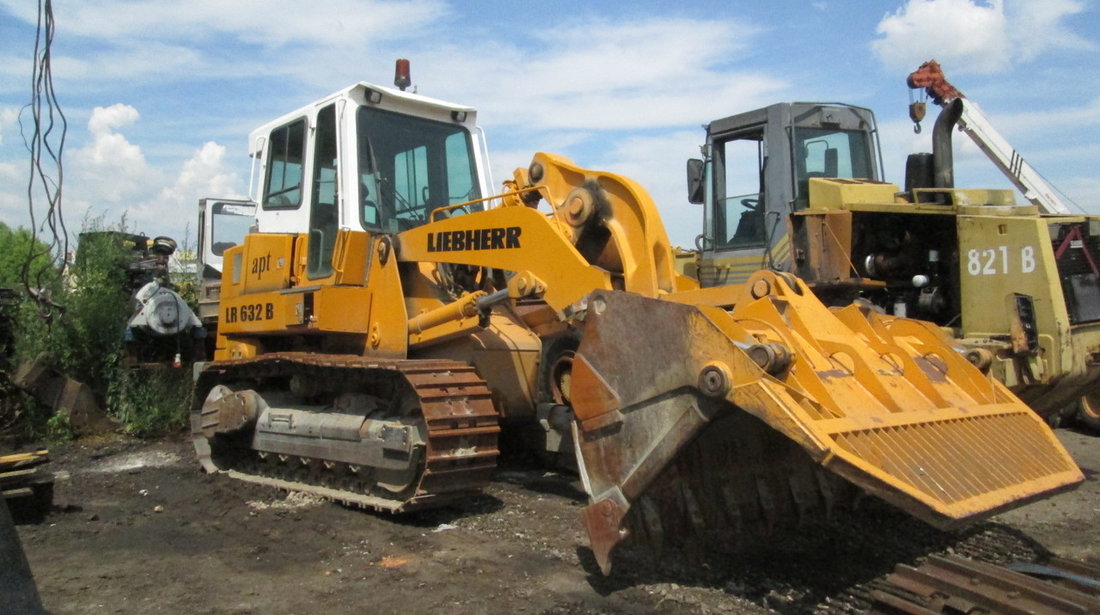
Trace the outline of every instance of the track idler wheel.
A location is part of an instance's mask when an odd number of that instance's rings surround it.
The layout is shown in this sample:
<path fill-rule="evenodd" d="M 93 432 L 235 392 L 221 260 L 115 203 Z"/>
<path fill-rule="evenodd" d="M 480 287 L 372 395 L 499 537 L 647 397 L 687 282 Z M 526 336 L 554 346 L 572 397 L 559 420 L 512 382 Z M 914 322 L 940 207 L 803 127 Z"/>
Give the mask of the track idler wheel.
<path fill-rule="evenodd" d="M 255 424 L 259 416 L 267 406 L 262 397 L 253 390 L 234 391 L 223 385 L 215 385 L 207 396 L 202 408 L 202 434 L 209 439 L 220 433 L 228 434 L 238 432 Z"/>

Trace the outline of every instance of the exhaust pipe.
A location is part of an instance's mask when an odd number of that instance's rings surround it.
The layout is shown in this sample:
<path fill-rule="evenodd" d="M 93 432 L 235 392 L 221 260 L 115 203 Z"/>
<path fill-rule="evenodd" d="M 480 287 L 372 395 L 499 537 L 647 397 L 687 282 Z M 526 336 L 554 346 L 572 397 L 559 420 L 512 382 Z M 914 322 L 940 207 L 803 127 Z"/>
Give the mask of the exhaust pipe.
<path fill-rule="evenodd" d="M 933 184 L 935 188 L 942 188 L 949 189 L 954 188 L 952 137 L 953 130 L 961 115 L 963 103 L 961 99 L 956 99 L 946 104 L 938 116 L 933 129 Z"/>

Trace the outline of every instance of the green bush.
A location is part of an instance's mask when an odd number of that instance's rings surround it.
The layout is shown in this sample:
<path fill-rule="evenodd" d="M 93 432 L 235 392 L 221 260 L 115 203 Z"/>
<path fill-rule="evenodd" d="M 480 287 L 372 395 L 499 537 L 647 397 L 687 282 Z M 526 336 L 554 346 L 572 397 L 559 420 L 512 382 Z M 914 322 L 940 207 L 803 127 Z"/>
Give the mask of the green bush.
<path fill-rule="evenodd" d="M 52 442 L 63 442 L 71 440 L 75 436 L 67 415 L 58 413 L 52 416 L 46 421 L 46 430 L 45 434 L 48 440 Z"/>
<path fill-rule="evenodd" d="M 89 386 L 106 405 L 107 412 L 118 419 L 127 433 L 145 438 L 181 428 L 186 424 L 191 372 L 185 368 L 135 372 L 125 364 L 124 330 L 132 312 L 132 298 L 127 285 L 126 265 L 132 257 L 131 250 L 119 240 L 119 235 L 127 232 L 125 219 L 111 228 L 100 218 L 85 220 L 77 257 L 62 279 L 54 274 L 50 297 L 64 308 L 46 318 L 42 306 L 28 298 L 18 307 L 14 324 L 13 364 L 30 359 L 45 351 L 59 371 Z M 59 438 L 70 432 L 60 419 L 51 419 L 42 408 L 26 411 L 25 428 L 33 435 Z M 25 254 L 29 232 L 21 230 L 10 232 L 7 242 L 0 228 L 0 276 L 19 261 L 8 258 L 10 254 Z"/>
<path fill-rule="evenodd" d="M 88 385 L 99 394 L 105 394 L 120 365 L 124 350 L 123 334 L 130 312 L 130 295 L 126 288 L 126 276 L 122 265 L 128 256 L 126 248 L 119 244 L 94 235 L 77 247 L 81 256 L 51 292 L 52 299 L 64 308 L 47 319 L 42 317 L 44 308 L 32 301 L 27 301 L 17 323 L 15 354 L 18 360 L 30 359 L 44 352 L 52 358 L 54 366 L 68 376 Z M 101 219 L 93 219 L 85 222 L 85 230 L 106 230 Z"/>
<path fill-rule="evenodd" d="M 28 272 L 32 284 L 41 279 L 57 279 L 57 271 L 53 265 L 49 246 L 35 239 L 29 230 L 21 228 L 13 230 L 0 221 L 0 286 L 16 287 L 21 284 L 23 267 L 29 254 L 33 256 Z"/>
<path fill-rule="evenodd" d="M 13 436 L 16 441 L 37 439 L 46 434 L 49 415 L 47 410 L 29 395 L 15 387 L 6 373 L 2 373 L 0 377 L 0 436 Z"/>
<path fill-rule="evenodd" d="M 34 302 L 26 299 L 24 278 L 35 287 L 44 284 L 47 295 L 56 296 L 60 291 L 60 273 L 53 263 L 49 245 L 39 241 L 26 229 L 13 229 L 0 222 L 0 286 L 14 290 L 10 303 L 7 296 L 0 308 L 0 369 L 5 370 L 0 382 L 0 433 L 31 439 L 44 435 L 47 430 L 48 410 L 31 397 L 15 387 L 9 378 L 22 359 L 34 357 L 47 328 Z M 24 267 L 29 255 L 32 260 L 24 273 Z"/>
<path fill-rule="evenodd" d="M 152 437 L 179 430 L 187 423 L 189 410 L 188 404 L 192 382 L 190 369 L 165 367 L 161 369 L 122 370 L 113 384 L 108 400 L 113 414 L 121 423 L 125 432 L 138 437 Z"/>
<path fill-rule="evenodd" d="M 87 227 L 78 248 L 78 260 L 69 270 L 68 287 L 64 301 L 65 313 L 53 326 L 55 337 L 52 351 L 66 374 L 90 386 L 97 392 L 105 393 L 116 376 L 124 355 L 123 335 L 131 312 L 131 296 L 126 287 L 127 279 L 124 267 L 129 258 L 128 249 L 107 235 L 87 235 Z M 91 230 L 101 230 L 102 221 L 96 220 Z"/>

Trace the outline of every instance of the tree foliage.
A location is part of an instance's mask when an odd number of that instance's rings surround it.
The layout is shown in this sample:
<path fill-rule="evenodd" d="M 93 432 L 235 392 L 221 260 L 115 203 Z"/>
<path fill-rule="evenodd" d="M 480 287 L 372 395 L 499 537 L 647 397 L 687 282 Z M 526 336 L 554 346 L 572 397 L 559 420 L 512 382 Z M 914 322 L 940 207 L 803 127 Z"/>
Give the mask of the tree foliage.
<path fill-rule="evenodd" d="M 133 309 L 133 302 L 128 285 L 126 266 L 132 257 L 130 249 L 117 239 L 126 232 L 125 220 L 110 227 L 100 218 L 86 220 L 77 251 L 78 256 L 62 276 L 52 275 L 51 299 L 63 307 L 46 318 L 40 305 L 26 297 L 19 307 L 14 322 L 13 364 L 45 353 L 60 372 L 91 387 L 113 416 L 120 420 L 125 430 L 135 435 L 150 436 L 182 427 L 186 421 L 189 378 L 178 369 L 167 375 L 135 375 L 125 363 L 124 333 Z M 25 249 L 34 238 L 27 230 L 12 231 L 2 227 L 0 236 L 0 277 L 14 270 L 18 282 L 18 272 L 26 258 Z M 56 431 L 40 408 L 29 429 L 42 434 Z M 47 259 L 40 267 L 50 266 Z"/>
<path fill-rule="evenodd" d="M 12 229 L 0 221 L 0 286 L 13 287 L 21 285 L 23 268 L 29 256 L 33 256 L 28 269 L 29 277 L 31 281 L 56 276 L 57 271 L 53 264 L 48 245 L 37 240 L 29 230 L 22 228 Z"/>

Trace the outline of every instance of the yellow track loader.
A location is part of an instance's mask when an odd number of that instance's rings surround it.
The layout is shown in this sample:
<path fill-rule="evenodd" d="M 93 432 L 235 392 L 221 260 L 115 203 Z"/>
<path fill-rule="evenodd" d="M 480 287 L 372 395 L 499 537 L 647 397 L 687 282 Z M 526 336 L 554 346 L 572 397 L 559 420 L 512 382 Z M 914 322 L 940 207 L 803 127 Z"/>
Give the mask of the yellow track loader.
<path fill-rule="evenodd" d="M 1083 476 L 1046 426 L 1002 385 L 982 372 L 934 325 L 854 307 L 831 311 L 797 277 L 773 272 L 756 273 L 743 284 L 705 288 L 675 272 L 673 252 L 653 201 L 637 183 L 624 177 L 581 168 L 561 157 L 539 153 L 492 197 L 484 141 L 473 109 L 361 82 L 259 128 L 250 138 L 257 171 L 255 227 L 240 244 L 223 250 L 215 359 L 198 371 L 192 423 L 194 446 L 205 469 L 276 487 L 308 491 L 349 504 L 395 513 L 442 505 L 486 485 L 493 473 L 502 440 L 575 459 L 590 499 L 583 516 L 598 563 L 607 573 L 615 547 L 630 535 L 658 543 L 685 531 L 725 542 L 826 516 L 861 489 L 940 527 L 952 527 L 1078 484 Z"/>

